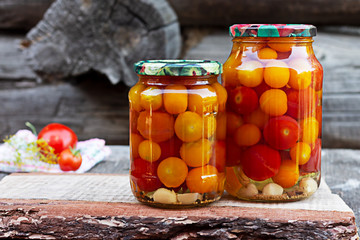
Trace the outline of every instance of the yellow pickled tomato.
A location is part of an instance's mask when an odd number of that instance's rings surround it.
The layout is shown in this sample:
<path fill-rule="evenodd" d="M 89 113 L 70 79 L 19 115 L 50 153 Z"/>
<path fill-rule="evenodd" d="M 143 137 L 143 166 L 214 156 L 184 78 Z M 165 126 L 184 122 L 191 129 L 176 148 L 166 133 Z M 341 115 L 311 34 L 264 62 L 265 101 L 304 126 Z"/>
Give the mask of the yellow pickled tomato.
<path fill-rule="evenodd" d="M 134 159 L 139 157 L 138 148 L 140 143 L 144 140 L 143 137 L 138 134 L 134 133 L 131 133 L 130 136 L 130 148 L 131 158 L 133 158 Z"/>
<path fill-rule="evenodd" d="M 157 174 L 160 180 L 166 187 L 173 188 L 179 187 L 185 180 L 188 174 L 188 168 L 186 164 L 182 159 L 175 157 L 170 157 L 165 159 L 159 164 L 159 165 L 157 169 Z"/>
<path fill-rule="evenodd" d="M 279 116 L 284 115 L 287 111 L 287 96 L 285 92 L 279 89 L 272 89 L 265 91 L 261 96 L 259 101 L 260 103 L 260 107 L 263 112 L 271 116 Z"/>
<path fill-rule="evenodd" d="M 239 176 L 237 174 L 234 169 L 236 167 L 226 167 L 226 179 L 225 188 L 228 193 L 236 197 L 237 195 L 237 193 L 243 186 L 239 180 Z"/>
<path fill-rule="evenodd" d="M 184 143 L 183 144 L 180 149 L 180 154 L 181 158 L 185 161 L 188 166 L 193 167 L 198 167 L 203 166 L 209 163 L 213 151 L 211 142 L 207 139 L 201 139 L 199 140 L 194 142 Z"/>
<path fill-rule="evenodd" d="M 267 85 L 268 85 L 273 88 L 281 88 L 285 86 L 289 81 L 290 76 L 290 72 L 288 67 L 286 63 L 279 60 L 273 60 L 266 64 L 266 66 L 264 72 L 264 79 Z"/>
<path fill-rule="evenodd" d="M 264 48 L 258 51 L 258 58 L 263 60 L 268 59 L 276 59 L 277 57 L 278 56 L 276 51 L 270 48 Z"/>
<path fill-rule="evenodd" d="M 170 85 L 165 88 L 163 97 L 164 105 L 166 111 L 171 114 L 178 114 L 186 111 L 188 104 L 188 98 L 187 89 L 185 86 L 181 85 Z"/>
<path fill-rule="evenodd" d="M 161 150 L 160 145 L 155 142 L 149 140 L 145 140 L 141 142 L 138 147 L 138 152 L 141 158 L 147 161 L 152 162 L 156 161 L 160 158 L 161 154 Z"/>
<path fill-rule="evenodd" d="M 203 118 L 204 134 L 203 134 L 205 138 L 209 138 L 213 136 L 215 134 L 217 125 L 216 122 L 216 116 L 215 118 L 214 114 L 208 114 L 210 115 L 205 115 Z"/>
<path fill-rule="evenodd" d="M 265 125 L 268 121 L 270 117 L 270 116 L 262 111 L 260 107 L 258 109 L 247 115 L 246 115 L 243 117 L 245 122 L 247 123 L 251 123 L 257 126 L 258 128 L 263 129 Z"/>
<path fill-rule="evenodd" d="M 221 190 L 221 187 L 219 186 L 220 180 L 220 175 L 216 167 L 210 165 L 206 165 L 206 166 L 195 168 L 189 171 L 188 175 L 186 178 L 186 184 L 191 192 L 203 193 L 214 192 Z"/>
<path fill-rule="evenodd" d="M 315 143 L 316 139 L 318 138 L 319 132 L 319 123 L 316 118 L 312 117 L 310 117 L 305 119 L 300 122 L 300 126 L 302 131 L 301 136 L 302 141 L 309 144 Z"/>
<path fill-rule="evenodd" d="M 310 86 L 312 79 L 312 68 L 310 64 L 307 60 L 302 58 L 299 58 L 294 60 L 290 61 L 289 65 L 290 69 L 290 78 L 289 83 L 290 87 L 298 90 L 305 89 Z"/>
<path fill-rule="evenodd" d="M 216 92 L 214 88 L 210 86 L 206 85 L 204 86 L 195 86 L 190 89 L 189 90 L 189 104 L 188 108 L 192 111 L 202 115 L 206 113 L 213 112 L 217 112 L 218 110 L 218 101 Z"/>
<path fill-rule="evenodd" d="M 302 165 L 306 164 L 309 160 L 311 155 L 311 149 L 310 145 L 304 142 L 297 142 L 295 146 L 290 149 L 290 156 L 292 160 L 297 162 L 299 164 L 297 165 Z"/>
<path fill-rule="evenodd" d="M 260 141 L 261 137 L 261 132 L 259 128 L 255 125 L 253 124 L 243 124 L 235 131 L 234 138 L 235 143 L 239 146 L 251 146 L 256 144 Z"/>
<path fill-rule="evenodd" d="M 256 61 L 247 61 L 242 63 L 238 68 L 237 66 L 239 83 L 247 87 L 255 87 L 261 84 L 261 83 L 263 79 L 263 66 L 260 62 Z"/>
<path fill-rule="evenodd" d="M 219 111 L 221 112 L 225 111 L 226 102 L 228 95 L 227 97 L 227 92 L 225 88 L 220 84 L 217 82 L 214 83 L 210 85 L 215 89 L 217 96 L 219 107 Z"/>
<path fill-rule="evenodd" d="M 139 83 L 135 85 L 130 89 L 128 96 L 130 104 L 130 108 L 131 108 L 139 112 L 143 109 L 140 102 L 140 95 L 142 91 L 147 87 L 141 83 Z"/>
<path fill-rule="evenodd" d="M 243 118 L 239 115 L 236 114 L 232 112 L 227 112 L 226 117 L 226 124 L 227 134 L 230 136 L 234 134 L 236 129 L 241 126 L 244 122 Z"/>
<path fill-rule="evenodd" d="M 147 110 L 151 110 L 154 111 L 160 109 L 162 106 L 163 101 L 162 90 L 159 88 L 154 86 L 150 86 L 141 92 L 140 97 L 140 102 L 142 107 Z"/>
<path fill-rule="evenodd" d="M 225 63 L 224 63 L 223 67 L 222 82 L 223 82 L 225 87 L 233 86 L 237 86 L 238 84 L 237 72 L 236 68 L 241 64 L 241 51 L 239 50 L 235 50 L 237 51 L 232 51 L 229 57 Z"/>
<path fill-rule="evenodd" d="M 226 138 L 226 132 L 227 120 L 227 116 L 226 112 L 221 112 L 217 115 L 216 120 L 216 136 L 217 140 L 225 140 Z"/>
<path fill-rule="evenodd" d="M 294 44 L 290 42 L 292 41 L 287 39 L 282 39 L 278 38 L 277 39 L 271 40 L 268 42 L 268 46 L 275 50 L 279 52 L 287 52 L 291 51 Z"/>
<path fill-rule="evenodd" d="M 272 177 L 272 180 L 284 188 L 289 188 L 293 186 L 298 182 L 299 176 L 299 168 L 295 161 L 288 159 L 283 159 L 281 163 L 280 167 L 276 175 Z"/>

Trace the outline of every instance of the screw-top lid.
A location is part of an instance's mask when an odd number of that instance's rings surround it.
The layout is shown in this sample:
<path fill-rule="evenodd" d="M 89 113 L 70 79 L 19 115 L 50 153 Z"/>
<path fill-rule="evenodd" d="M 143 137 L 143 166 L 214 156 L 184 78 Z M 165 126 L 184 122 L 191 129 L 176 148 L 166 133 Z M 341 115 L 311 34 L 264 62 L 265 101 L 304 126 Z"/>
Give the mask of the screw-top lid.
<path fill-rule="evenodd" d="M 143 61 L 140 61 L 134 64 L 134 69 L 137 74 L 141 75 L 164 76 L 196 76 L 217 75 L 222 72 L 222 66 L 219 62 L 215 61 L 207 60 L 147 60 Z"/>
<path fill-rule="evenodd" d="M 316 35 L 316 27 L 312 25 L 302 24 L 237 24 L 230 26 L 229 30 L 230 36 L 235 37 L 312 37 Z"/>

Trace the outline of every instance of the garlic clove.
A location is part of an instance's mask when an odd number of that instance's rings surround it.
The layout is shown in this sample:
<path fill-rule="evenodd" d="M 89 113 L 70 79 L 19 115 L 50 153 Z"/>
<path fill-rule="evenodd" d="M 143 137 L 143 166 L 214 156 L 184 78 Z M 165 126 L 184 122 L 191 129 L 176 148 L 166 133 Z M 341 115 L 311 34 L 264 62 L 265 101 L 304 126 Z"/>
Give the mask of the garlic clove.
<path fill-rule="evenodd" d="M 176 194 L 173 190 L 169 190 L 164 188 L 160 188 L 156 190 L 153 195 L 153 198 L 155 202 L 166 204 L 173 204 L 177 202 Z"/>
<path fill-rule="evenodd" d="M 279 185 L 275 183 L 268 183 L 268 184 L 264 186 L 263 191 L 263 195 L 269 195 L 273 196 L 278 195 L 282 195 L 283 193 L 283 188 Z"/>
<path fill-rule="evenodd" d="M 186 193 L 184 194 L 177 194 L 177 200 L 182 204 L 194 204 L 198 198 L 199 199 L 201 200 L 201 195 L 198 193 Z"/>
<path fill-rule="evenodd" d="M 258 194 L 258 190 L 256 186 L 254 185 L 256 184 L 250 183 L 248 184 L 244 187 L 240 189 L 239 190 L 237 194 L 238 196 L 245 197 L 252 197 L 257 194 Z"/>
<path fill-rule="evenodd" d="M 302 188 L 304 191 L 304 193 L 311 194 L 312 194 L 316 191 L 318 187 L 318 183 L 313 179 L 309 177 L 301 179 L 301 180 L 299 184 L 300 188 Z"/>

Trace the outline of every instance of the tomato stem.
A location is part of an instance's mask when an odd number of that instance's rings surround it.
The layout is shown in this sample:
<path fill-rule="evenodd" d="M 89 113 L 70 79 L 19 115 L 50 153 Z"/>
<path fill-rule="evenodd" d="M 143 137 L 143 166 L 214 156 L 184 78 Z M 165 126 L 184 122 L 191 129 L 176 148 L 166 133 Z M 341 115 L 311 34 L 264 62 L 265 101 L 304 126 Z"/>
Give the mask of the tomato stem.
<path fill-rule="evenodd" d="M 80 150 L 78 149 L 77 151 L 76 148 L 69 147 L 69 148 L 71 152 L 74 156 L 78 156 L 80 154 Z"/>
<path fill-rule="evenodd" d="M 36 136 L 38 135 L 36 129 L 33 124 L 29 123 L 31 122 L 26 122 L 25 125 L 31 129 L 32 133 Z"/>

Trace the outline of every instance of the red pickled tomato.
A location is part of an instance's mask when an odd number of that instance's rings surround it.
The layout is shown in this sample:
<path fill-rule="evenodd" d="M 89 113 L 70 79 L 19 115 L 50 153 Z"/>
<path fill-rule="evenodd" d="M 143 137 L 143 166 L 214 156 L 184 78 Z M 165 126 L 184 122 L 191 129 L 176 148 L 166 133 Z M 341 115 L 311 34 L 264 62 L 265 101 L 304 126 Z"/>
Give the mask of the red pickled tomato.
<path fill-rule="evenodd" d="M 227 139 L 226 144 L 226 166 L 229 167 L 240 165 L 241 160 L 242 148 L 237 145 L 233 140 L 232 137 L 231 139 Z"/>
<path fill-rule="evenodd" d="M 266 91 L 271 89 L 271 87 L 269 85 L 268 86 L 264 80 L 261 84 L 254 88 L 252 89 L 254 89 L 258 96 L 259 97 Z"/>
<path fill-rule="evenodd" d="M 259 104 L 259 100 L 257 95 L 255 91 L 252 89 L 248 87 L 240 86 L 230 91 L 230 95 L 229 102 L 231 108 L 237 113 L 242 114 L 246 114 L 250 113 L 258 108 Z"/>
<path fill-rule="evenodd" d="M 258 101 L 258 97 L 255 91 L 252 89 L 248 87 L 242 86 L 240 86 L 230 91 L 229 104 L 230 106 L 236 113 L 241 114 L 246 114 L 250 113 L 258 108 L 259 103 Z"/>
<path fill-rule="evenodd" d="M 323 136 L 322 135 L 322 106 L 317 106 L 316 109 L 315 115 L 316 119 L 319 123 L 319 137 Z"/>
<path fill-rule="evenodd" d="M 282 116 L 276 117 L 270 119 L 268 123 L 265 125 L 263 134 L 266 142 L 272 147 L 279 150 L 283 150 L 288 149 L 294 146 L 298 140 L 300 135 L 300 128 L 298 123 L 292 118 L 288 116 Z"/>
<path fill-rule="evenodd" d="M 211 158 L 209 162 L 209 164 L 216 167 L 219 172 L 224 172 L 225 170 L 226 152 L 226 145 L 225 141 L 216 141 L 213 147 L 213 153 Z"/>
<path fill-rule="evenodd" d="M 176 137 L 174 137 L 166 141 L 158 143 L 161 149 L 161 153 L 160 160 L 167 159 L 165 158 L 172 157 L 179 157 L 180 159 L 180 149 L 182 145 L 183 142 L 179 139 Z"/>
<path fill-rule="evenodd" d="M 302 165 L 299 166 L 300 171 L 305 173 L 316 172 L 320 171 L 321 167 L 321 146 L 322 142 L 320 138 L 318 138 L 313 145 L 311 155 L 309 160 L 306 164 Z"/>
<path fill-rule="evenodd" d="M 302 119 L 307 117 L 313 113 L 315 111 L 316 107 L 316 95 L 315 91 L 311 88 L 309 86 L 309 88 L 302 90 L 298 90 L 290 89 L 286 90 L 288 103 L 288 109 L 286 114 L 294 118 L 298 119 Z"/>
<path fill-rule="evenodd" d="M 184 183 L 182 183 L 179 187 L 173 188 L 169 188 L 172 190 L 177 193 L 180 191 L 182 192 L 180 193 L 183 193 L 187 191 L 188 189 L 186 182 L 185 180 Z"/>
<path fill-rule="evenodd" d="M 317 91 L 321 90 L 323 86 L 323 68 L 322 66 L 316 58 L 314 55 L 311 59 L 312 65 L 312 66 L 314 69 L 312 72 L 312 81 L 311 86 Z"/>
<path fill-rule="evenodd" d="M 145 191 L 149 192 L 154 191 L 163 186 L 159 179 L 157 175 L 157 168 L 159 164 L 160 161 L 152 162 L 146 161 L 140 158 L 136 158 L 131 164 L 131 179 L 138 187 L 141 191 Z"/>
<path fill-rule="evenodd" d="M 242 159 L 241 163 L 242 169 L 246 176 L 256 181 L 262 181 L 272 177 L 278 173 L 281 164 L 281 160 L 279 152 L 265 145 L 259 144 L 249 148 L 243 152 Z"/>
<path fill-rule="evenodd" d="M 287 52 L 278 52 L 278 55 L 277 59 L 280 60 L 288 59 L 290 56 L 292 52 L 293 51 L 289 51 Z"/>

